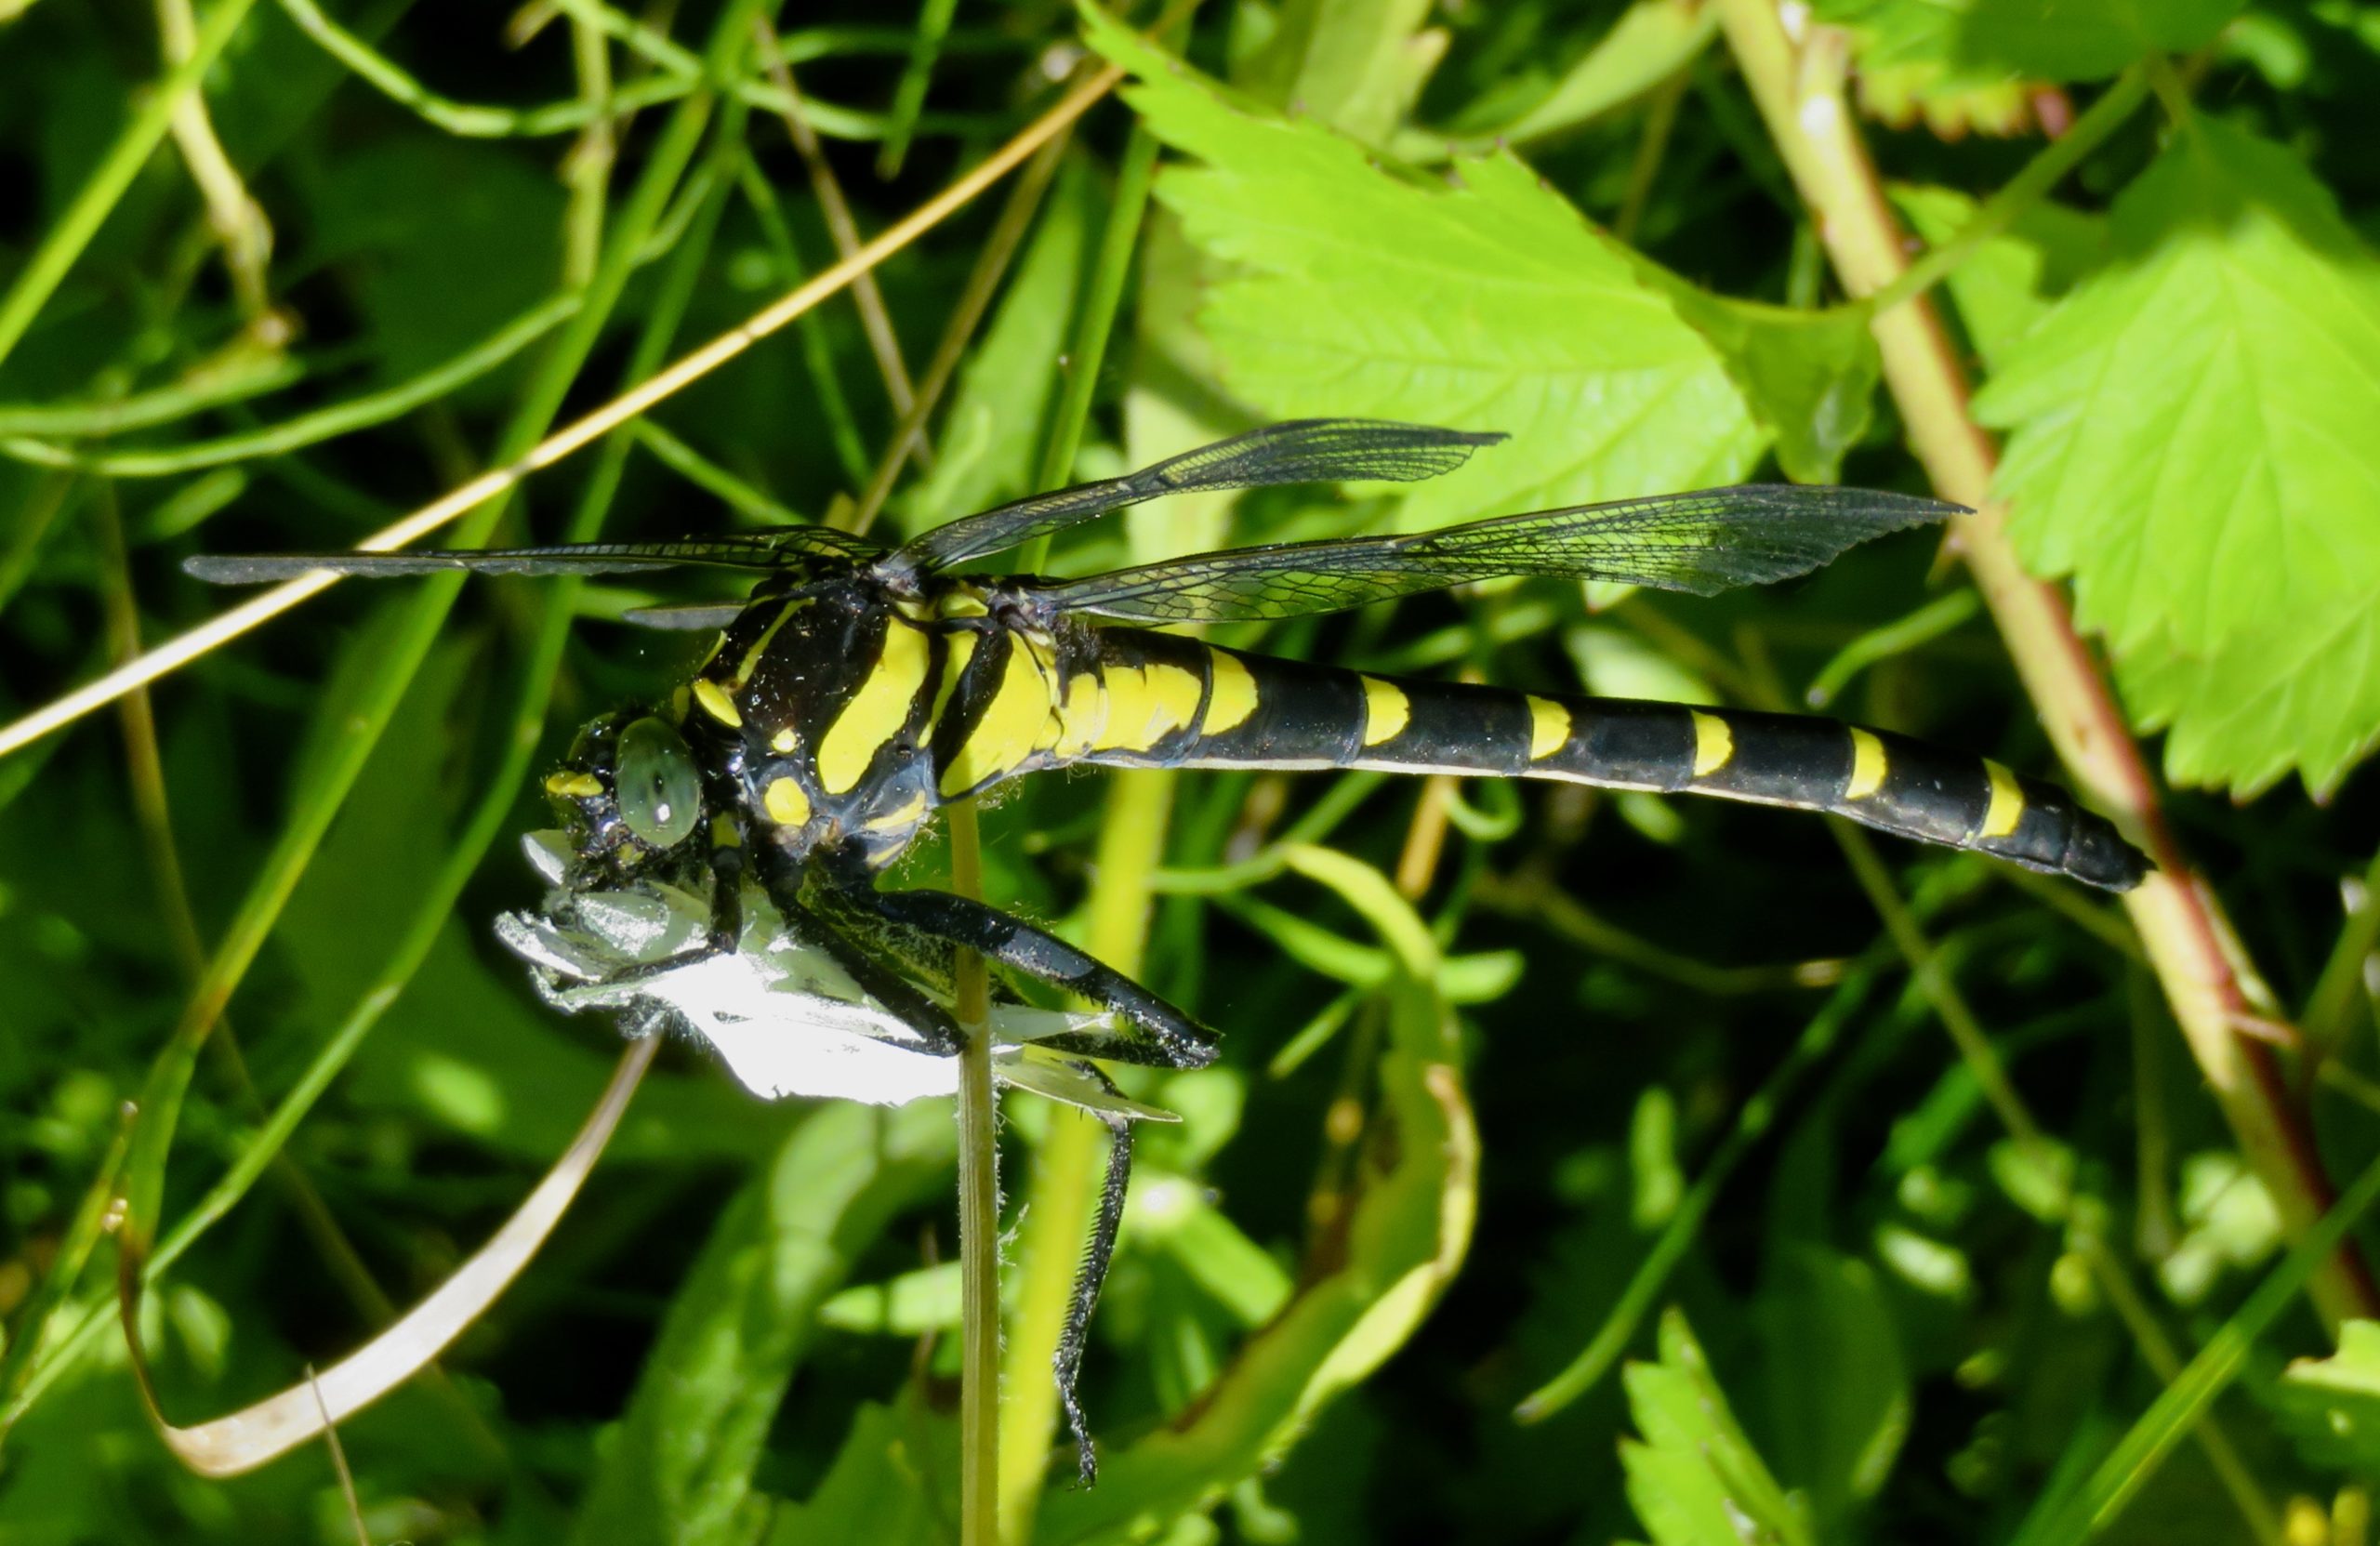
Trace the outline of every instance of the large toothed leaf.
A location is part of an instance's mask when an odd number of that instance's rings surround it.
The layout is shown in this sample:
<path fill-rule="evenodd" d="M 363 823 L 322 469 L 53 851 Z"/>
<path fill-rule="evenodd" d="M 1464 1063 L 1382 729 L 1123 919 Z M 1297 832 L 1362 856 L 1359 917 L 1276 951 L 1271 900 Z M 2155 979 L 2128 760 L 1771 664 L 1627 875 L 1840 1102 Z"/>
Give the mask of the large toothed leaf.
<path fill-rule="evenodd" d="M 1157 191 L 1194 244 L 1224 267 L 1198 317 L 1222 380 L 1233 393 L 1266 414 L 1343 413 L 1508 431 L 1514 440 L 1454 477 L 1418 486 L 1406 499 L 1406 522 L 1421 527 L 1492 509 L 1520 509 L 1730 482 L 1747 474 L 1781 423 L 1792 471 L 1823 474 L 1849 427 L 1864 421 L 1869 365 L 1863 338 L 1842 359 L 1826 352 L 1820 368 L 1775 371 L 1769 314 L 1701 295 L 1691 322 L 1679 301 L 1686 284 L 1627 254 L 1509 152 L 1459 162 L 1447 178 L 1408 176 L 1374 163 L 1360 146 L 1315 123 L 1248 111 L 1117 28 L 1093 19 L 1091 42 L 1140 77 L 1128 95 L 1152 130 L 1194 163 L 1167 167 Z"/>
<path fill-rule="evenodd" d="M 2316 786 L 2331 785 L 2380 728 L 2380 635 L 2367 623 L 2380 592 L 2380 263 L 2341 219 L 2330 196 L 2290 152 L 2211 120 L 2194 120 L 2115 205 L 2108 263 L 2013 348 L 1976 405 L 1985 422 L 2012 429 L 1998 490 L 2016 503 L 2011 531 L 2028 565 L 2048 576 L 2071 575 L 2080 622 L 2109 637 L 2135 717 L 2149 727 L 2171 725 L 2175 775 L 2253 789 L 2295 767 Z"/>

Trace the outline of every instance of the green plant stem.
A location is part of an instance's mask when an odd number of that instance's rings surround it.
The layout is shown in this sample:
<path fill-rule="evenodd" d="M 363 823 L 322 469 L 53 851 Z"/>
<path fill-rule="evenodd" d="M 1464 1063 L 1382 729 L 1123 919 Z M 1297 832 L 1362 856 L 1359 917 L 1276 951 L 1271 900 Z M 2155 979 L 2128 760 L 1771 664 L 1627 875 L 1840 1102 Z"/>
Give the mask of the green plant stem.
<path fill-rule="evenodd" d="M 1020 1261 L 1025 1276 L 1011 1330 L 1001 1416 L 1005 1454 L 998 1490 L 1002 1538 L 1018 1546 L 1030 1539 L 1058 1408 L 1048 1370 L 1054 1356 L 1096 1185 L 1100 1148 L 1098 1125 L 1077 1112 L 1053 1112 L 1048 1136 L 1037 1153 Z M 1118 171 L 1116 193 L 1070 344 L 1067 374 L 1038 469 L 1037 487 L 1056 488 L 1070 477 L 1089 416 L 1099 369 L 1130 272 L 1146 207 L 1157 148 L 1154 139 L 1136 125 Z M 1167 774 L 1118 774 L 1104 810 L 1091 904 L 1090 952 L 1128 976 L 1138 973 L 1144 953 L 1156 870 L 1162 855 L 1174 781 Z M 1030 573 L 1047 562 L 1047 536 L 1027 547 L 1021 566 Z"/>
<path fill-rule="evenodd" d="M 2107 683 L 2102 680 L 2058 590 L 2026 575 L 2005 535 L 2005 512 L 1990 501 L 1997 450 L 1968 411 L 1964 374 L 1930 304 L 1924 297 L 1873 315 L 1884 375 L 1913 449 L 1941 496 L 1975 509 L 1953 522 L 1953 539 L 1988 606 L 2043 723 L 2073 779 L 2160 866 L 2124 900 L 2179 1025 L 2247 1160 L 2273 1196 L 2291 1239 L 2303 1238 L 2327 1212 L 2334 1193 L 2270 1049 L 2238 1035 L 2243 1018 L 2276 1012 L 2212 891 L 2198 883 L 2162 812 L 2154 783 Z M 1778 150 L 1814 217 L 1845 291 L 1856 298 L 1884 294 L 1907 269 L 1902 236 L 1843 90 L 1844 39 L 1838 30 L 1817 25 L 1799 46 L 1786 37 L 1773 0 L 1721 0 L 1722 27 Z M 2351 1246 L 2312 1276 L 2308 1290 L 2326 1321 L 2380 1315 L 2380 1289 Z"/>
<path fill-rule="evenodd" d="M 228 366 L 219 363 L 150 391 L 101 402 L 75 402 L 52 404 L 0 404 L 0 436 L 101 437 L 163 424 L 209 409 L 282 390 L 303 378 L 307 367 L 287 356 L 257 354 Z"/>
<path fill-rule="evenodd" d="M 803 524 L 804 517 L 722 467 L 650 417 L 634 420 L 632 434 L 663 465 L 742 514 L 767 526 Z"/>
<path fill-rule="evenodd" d="M 1895 278 L 1865 298 L 1872 314 L 1881 314 L 1925 294 L 2043 198 L 2143 104 L 2150 93 L 2150 70 L 2145 61 L 2127 68 L 2069 129 L 2037 154 L 2016 176 L 1977 208 L 1967 223 L 1944 242 L 1920 254 Z"/>
<path fill-rule="evenodd" d="M 999 1486 L 999 1513 L 1004 1539 L 1020 1546 L 1030 1539 L 1057 1418 L 1056 1394 L 1050 1375 L 1099 1189 L 1106 1129 L 1082 1112 L 1053 1107 L 1046 1135 L 1035 1152 L 1026 1207 L 1017 1243 L 1019 1286 L 1010 1324 L 1001 1410 L 1005 1460 Z M 1153 877 L 1165 843 L 1177 776 L 1165 771 L 1139 770 L 1115 773 L 1095 855 L 1085 949 L 1127 976 L 1136 976 L 1144 967 Z"/>
<path fill-rule="evenodd" d="M 803 99 L 798 92 L 773 28 L 763 19 L 756 23 L 756 38 L 768 59 L 766 69 L 784 104 L 776 111 L 803 165 L 821 216 L 840 258 L 849 261 L 863 246 L 854 218 L 833 170 L 812 126 Z M 872 270 L 856 275 L 851 286 L 853 301 L 896 418 L 912 411 L 915 394 L 899 341 Z M 905 449 L 925 469 L 930 460 L 921 442 L 895 443 L 895 460 L 901 459 Z"/>
<path fill-rule="evenodd" d="M 577 313 L 582 297 L 575 292 L 554 296 L 514 319 L 475 346 L 416 377 L 388 388 L 252 431 L 157 450 L 86 454 L 20 437 L 0 440 L 0 453 L 39 466 L 79 469 L 115 478 L 164 477 L 261 456 L 277 456 L 398 417 L 493 370 Z"/>
<path fill-rule="evenodd" d="M 2320 1222 L 2305 1233 L 2283 1260 L 2175 1377 L 2099 1466 L 2055 1526 L 2038 1538 L 2048 1542 L 2080 1541 L 2105 1531 L 2154 1473 L 2186 1431 L 2204 1422 L 2214 1401 L 2239 1376 L 2264 1333 L 2281 1317 L 2311 1276 L 2332 1259 L 2351 1227 L 2380 1200 L 2380 1159 L 2373 1160 Z"/>
<path fill-rule="evenodd" d="M 1158 148 L 1155 137 L 1136 122 L 1119 163 L 1113 203 L 1067 353 L 1063 390 L 1052 421 L 1053 429 L 1040 467 L 1041 486 L 1053 489 L 1071 478 L 1124 288 L 1131 272 L 1131 259 L 1145 214 Z M 1046 557 L 1049 544 L 1046 536 L 1030 548 L 1028 570 L 1038 569 Z"/>
<path fill-rule="evenodd" d="M 458 591 L 457 576 L 433 576 L 417 588 L 373 671 L 336 719 L 316 764 L 315 779 L 295 802 L 290 818 L 235 915 L 164 1050 L 153 1063 L 139 1102 L 140 1119 L 125 1169 L 135 1217 L 157 1219 L 165 1161 L 196 1052 L 267 936 L 433 642 Z M 535 446 L 556 414 L 619 297 L 639 254 L 687 168 L 709 116 L 709 97 L 699 93 L 679 106 L 654 148 L 574 323 L 548 355 L 504 432 L 496 456 L 499 465 L 516 461 Z M 72 1357 L 109 1309 L 102 1301 L 31 1375 L 9 1418 L 32 1402 Z M 463 546 L 482 545 L 508 503 L 499 497 L 472 511 L 457 531 Z M 393 990 L 366 1000 L 373 1020 L 394 997 Z M 422 914 L 442 926 L 452 899 Z M 158 1271 L 162 1249 L 145 1270 Z M 509 806 L 513 791 L 509 785 L 500 794 Z M 251 1174 L 270 1161 L 259 1157 Z"/>
<path fill-rule="evenodd" d="M 1896 888 L 1865 832 L 1839 817 L 1828 820 L 1858 881 L 1908 964 L 1914 984 L 1950 1036 L 1963 1062 L 2003 1126 L 2021 1147 L 2047 1159 L 2055 1148 L 2013 1085 L 1999 1053 Z M 2096 1221 L 2104 1209 L 2090 1197 L 2069 1198 L 2069 1213 L 2080 1222 L 2069 1231 L 2071 1248 L 2081 1255 L 2151 1372 L 2170 1384 L 2183 1370 L 2179 1355 Z M 2282 1546 L 2278 1513 L 2211 1410 L 2200 1412 L 2194 1433 L 2213 1469 L 2261 1546 Z"/>
<path fill-rule="evenodd" d="M 196 91 L 256 0 L 218 0 L 196 35 L 187 55 L 139 103 L 130 121 L 0 301 L 0 363 L 7 360 L 165 134 L 185 97 Z"/>
<path fill-rule="evenodd" d="M 1529 1425 L 1554 1416 L 1597 1385 L 1633 1341 L 1646 1315 L 1655 1307 L 1677 1265 L 1699 1239 L 1701 1224 L 1737 1168 L 1767 1131 L 1806 1076 L 1830 1054 L 1846 1023 L 1869 1001 L 1877 973 L 1869 969 L 1845 977 L 1758 1090 L 1739 1107 L 1732 1129 L 1703 1164 L 1693 1183 L 1638 1262 L 1615 1304 L 1578 1356 L 1514 1407 L 1514 1420 Z"/>
<path fill-rule="evenodd" d="M 957 9 L 957 0 L 925 0 L 917 22 L 909 53 L 896 90 L 878 163 L 878 176 L 889 181 L 899 175 L 931 83 L 932 74 Z"/>
<path fill-rule="evenodd" d="M 2360 894 L 2350 910 L 2298 1021 L 2309 1052 L 2319 1060 L 2334 1056 L 2343 1043 L 2356 1005 L 2369 997 L 2364 984 L 2367 963 L 2380 942 L 2380 853 L 2375 853 L 2362 879 Z"/>
<path fill-rule="evenodd" d="M 848 528 L 860 534 L 868 532 L 882 510 L 913 446 L 921 441 L 926 424 L 956 374 L 969 342 L 974 337 L 1072 139 L 1069 132 L 1054 137 L 1023 170 L 991 232 L 986 236 L 910 403 L 856 503 Z"/>
<path fill-rule="evenodd" d="M 814 311 L 805 311 L 796 324 L 805 363 L 827 425 L 829 438 L 845 476 L 854 486 L 863 483 L 868 476 L 868 458 L 834 363 L 833 351 L 823 319 Z M 777 267 L 777 288 L 788 292 L 799 286 L 807 271 L 774 192 L 748 153 L 737 173 L 738 181 Z"/>
<path fill-rule="evenodd" d="M 962 949 L 957 957 L 957 1014 L 966 1037 L 959 1059 L 959 1239 L 961 1261 L 961 1450 L 960 1546 L 998 1546 L 1004 1536 L 998 1508 L 1000 1472 L 1000 1313 L 996 1113 L 990 1063 L 988 977 L 984 961 L 974 951 Z M 972 800 L 945 807 L 953 892 L 974 900 L 983 898 L 980 828 Z"/>

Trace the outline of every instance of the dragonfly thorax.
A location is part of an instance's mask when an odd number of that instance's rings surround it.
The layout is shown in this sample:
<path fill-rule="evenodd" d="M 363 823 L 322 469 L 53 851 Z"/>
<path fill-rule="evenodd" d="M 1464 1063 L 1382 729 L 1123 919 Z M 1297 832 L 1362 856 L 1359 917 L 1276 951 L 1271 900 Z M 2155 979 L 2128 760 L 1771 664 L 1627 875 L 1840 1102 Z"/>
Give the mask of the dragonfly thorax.
<path fill-rule="evenodd" d="M 993 626 L 972 587 L 950 582 L 928 586 L 923 595 L 857 574 L 844 583 L 758 596 L 730 626 L 685 693 L 688 738 L 706 765 L 725 778 L 724 795 L 753 836 L 795 861 L 826 851 L 856 856 L 879 868 L 912 842 L 936 803 L 932 730 L 954 661 L 963 662 L 975 631 Z"/>

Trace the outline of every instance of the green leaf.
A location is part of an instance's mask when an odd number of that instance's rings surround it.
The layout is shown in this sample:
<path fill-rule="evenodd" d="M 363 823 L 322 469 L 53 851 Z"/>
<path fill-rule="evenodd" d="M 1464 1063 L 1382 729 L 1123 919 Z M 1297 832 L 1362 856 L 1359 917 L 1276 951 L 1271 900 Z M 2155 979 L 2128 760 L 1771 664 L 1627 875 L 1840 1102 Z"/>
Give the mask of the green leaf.
<path fill-rule="evenodd" d="M 1422 28 L 1433 7 L 1429 0 L 1294 0 L 1284 7 L 1277 33 L 1239 75 L 1248 88 L 1272 102 L 1290 106 L 1368 145 L 1380 145 L 1401 125 L 1445 50 L 1446 34 Z"/>
<path fill-rule="evenodd" d="M 1655 280 L 1669 291 L 1681 317 L 1700 331 L 1719 354 L 1755 417 L 1774 439 L 1777 458 L 1790 478 L 1805 482 L 1831 482 L 1838 477 L 1843 456 L 1868 429 L 1882 362 L 1865 312 L 1852 308 L 1802 311 L 1716 297 L 1655 269 Z"/>
<path fill-rule="evenodd" d="M 2291 1362 L 2267 1394 L 2267 1402 L 2308 1463 L 2323 1468 L 2350 1470 L 2366 1476 L 2380 1476 L 2380 1321 L 2348 1320 L 2340 1328 L 2338 1351 L 2327 1359 L 2300 1358 Z"/>
<path fill-rule="evenodd" d="M 1062 166 L 1014 275 L 980 343 L 963 366 L 932 471 L 895 500 L 901 532 L 909 535 L 1025 494 L 1034 474 L 1044 422 L 1059 379 L 1049 363 L 1063 354 L 1091 236 L 1093 200 L 1084 174 L 1071 159 Z"/>
<path fill-rule="evenodd" d="M 1426 990 L 1405 981 L 1389 992 L 1390 1047 L 1378 1060 L 1377 1140 L 1364 1146 L 1346 1210 L 1313 1255 L 1289 1302 L 1246 1342 L 1186 1412 L 1128 1447 L 1108 1450 L 1096 1490 L 1052 1493 L 1044 1500 L 1034 1539 L 1048 1545 L 1142 1537 L 1149 1527 L 1209 1505 L 1284 1452 L 1326 1404 L 1361 1381 L 1410 1339 L 1464 1256 L 1474 1221 L 1477 1137 L 1450 1052 L 1444 1012 Z"/>
<path fill-rule="evenodd" d="M 862 1404 L 827 1473 L 806 1502 L 779 1508 L 766 1539 L 770 1546 L 808 1546 L 820 1542 L 866 1542 L 872 1546 L 941 1546 L 955 1537 L 950 1524 L 959 1473 L 958 1422 L 951 1415 L 935 1416 L 912 1384 L 896 1405 Z"/>
<path fill-rule="evenodd" d="M 2380 264 L 2341 219 L 2330 195 L 2290 152 L 2213 120 L 2196 119 L 2115 205 L 2109 261 L 2018 343 L 1975 404 L 1984 422 L 2013 429 L 1997 490 L 2014 502 L 2010 531 L 2027 565 L 2044 576 L 2073 575 L 2078 621 L 2109 636 L 2129 707 L 2144 728 L 2172 727 L 2167 770 L 2175 779 L 2258 789 L 2295 766 L 2316 788 L 2331 786 L 2380 729 L 2380 522 L 2371 518 L 2380 491 Z"/>
<path fill-rule="evenodd" d="M 1915 71 L 1912 80 L 1922 95 L 1987 94 L 2012 73 L 2033 80 L 2086 81 L 2112 75 L 2146 54 L 2188 52 L 2204 46 L 2241 8 L 2242 0 L 1820 0 L 1816 11 L 1822 20 L 1850 28 L 1860 37 L 1862 70 Z"/>
<path fill-rule="evenodd" d="M 2025 208 L 2005 231 L 1984 242 L 1947 277 L 1946 285 L 1968 338 L 1989 370 L 1999 370 L 2025 335 L 2095 265 L 2108 240 L 2105 217 L 2044 201 Z M 1948 242 L 1967 225 L 1978 208 L 1977 201 L 1963 192 L 1944 187 L 1900 185 L 1891 191 L 1895 205 L 1917 235 L 1933 246 Z"/>
<path fill-rule="evenodd" d="M 1440 159 L 1450 151 L 1475 153 L 1490 151 L 1501 143 L 1523 143 L 1577 127 L 1639 99 L 1691 62 L 1715 35 L 1719 21 L 1717 7 L 1678 0 L 1638 0 L 1549 88 L 1524 104 L 1490 99 L 1461 115 L 1446 139 L 1418 129 L 1398 137 L 1392 149 L 1416 162 Z"/>
<path fill-rule="evenodd" d="M 1816 1539 L 1803 1507 L 1781 1489 L 1735 1419 L 1684 1315 L 1673 1308 L 1662 1316 L 1658 1364 L 1629 1363 L 1622 1374 L 1640 1439 L 1621 1442 L 1629 1500 L 1657 1546 L 1739 1546 L 1745 1541 L 1779 1542 L 1791 1546 L 1813 1546 Z"/>
<path fill-rule="evenodd" d="M 1786 1248 L 1761 1296 L 1762 1326 L 1768 1352 L 1778 1464 L 1807 1492 L 1811 1513 L 1825 1539 L 1849 1539 L 1854 1508 L 1880 1492 L 1909 1434 L 1913 1407 L 1911 1374 L 1892 1309 L 1868 1262 L 1805 1242 Z"/>
<path fill-rule="evenodd" d="M 2094 80 L 2115 74 L 2140 57 L 2153 52 L 2186 53 L 2203 47 L 2241 7 L 2242 0 L 1974 0 L 1960 32 L 1960 53 L 1974 65 L 2000 64 L 2031 76 L 2055 81 Z"/>
<path fill-rule="evenodd" d="M 947 1171 L 953 1134 L 947 1110 L 931 1102 L 889 1115 L 853 1104 L 824 1104 L 802 1120 L 773 1162 L 730 1207 L 669 1308 L 640 1387 L 579 1511 L 575 1539 L 602 1543 L 748 1541 L 756 1532 L 751 1476 L 783 1394 L 813 1334 L 817 1311 L 894 1211 Z"/>
<path fill-rule="evenodd" d="M 1128 96 L 1160 139 L 1203 164 L 1167 167 L 1157 191 L 1196 246 L 1231 268 L 1214 283 L 1200 319 L 1223 386 L 1264 413 L 1367 415 L 1508 431 L 1515 438 L 1453 476 L 1415 486 L 1400 519 L 1414 529 L 1488 510 L 1538 508 L 1737 481 L 1750 470 L 1767 438 L 1716 348 L 1678 313 L 1673 284 L 1646 284 L 1642 265 L 1507 152 L 1460 163 L 1447 180 L 1408 178 L 1372 163 L 1361 146 L 1310 122 L 1279 120 L 1243 110 L 1094 12 L 1086 25 L 1093 45 L 1140 76 Z"/>

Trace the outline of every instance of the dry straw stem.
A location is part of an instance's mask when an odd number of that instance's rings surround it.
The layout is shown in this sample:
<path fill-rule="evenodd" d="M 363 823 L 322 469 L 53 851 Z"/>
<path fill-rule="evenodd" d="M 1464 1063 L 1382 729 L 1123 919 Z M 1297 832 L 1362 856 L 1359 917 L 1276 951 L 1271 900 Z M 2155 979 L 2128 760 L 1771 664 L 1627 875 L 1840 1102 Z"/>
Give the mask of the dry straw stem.
<path fill-rule="evenodd" d="M 2243 1152 L 2276 1200 L 2291 1238 L 2300 1238 L 2321 1219 L 2334 1196 L 2269 1048 L 2236 1034 L 2243 1018 L 2276 1014 L 2212 892 L 2197 879 L 2162 816 L 2152 778 L 2057 589 L 2025 574 L 2004 536 L 2004 512 L 1990 499 L 1997 449 L 1968 411 L 1968 384 L 1931 303 L 1920 296 L 1880 312 L 1872 321 L 1885 376 L 1914 451 L 1943 497 L 1976 508 L 1951 533 L 2061 760 L 2082 789 L 2152 854 L 2160 869 L 2124 900 L 2171 1008 Z M 1846 42 L 1838 31 L 1812 25 L 1789 37 L 1775 0 L 1721 0 L 1722 28 L 1848 294 L 1864 298 L 1888 290 L 1909 267 L 1903 237 L 1843 92 Z M 2380 1295 L 2360 1257 L 2344 1248 L 2308 1282 L 2311 1298 L 2329 1322 L 2380 1314 Z"/>
<path fill-rule="evenodd" d="M 866 245 L 754 315 L 749 321 L 684 356 L 635 389 L 561 429 L 516 460 L 484 473 L 356 545 L 363 551 L 387 551 L 414 542 L 640 415 L 790 323 L 920 236 L 1075 122 L 1116 85 L 1122 73 L 1111 66 L 1091 76 L 983 163 Z M 338 576 L 318 573 L 273 588 L 0 729 L 2 757 L 209 652 L 335 584 Z"/>

